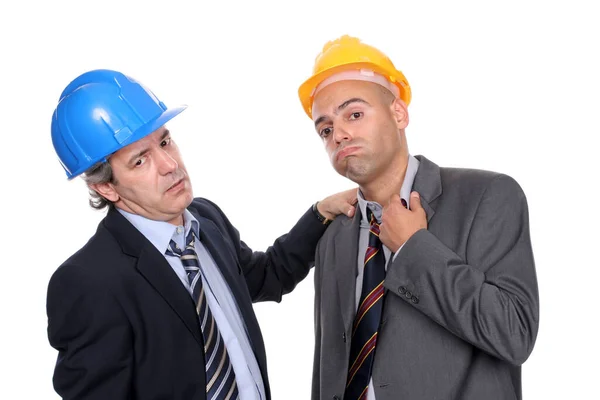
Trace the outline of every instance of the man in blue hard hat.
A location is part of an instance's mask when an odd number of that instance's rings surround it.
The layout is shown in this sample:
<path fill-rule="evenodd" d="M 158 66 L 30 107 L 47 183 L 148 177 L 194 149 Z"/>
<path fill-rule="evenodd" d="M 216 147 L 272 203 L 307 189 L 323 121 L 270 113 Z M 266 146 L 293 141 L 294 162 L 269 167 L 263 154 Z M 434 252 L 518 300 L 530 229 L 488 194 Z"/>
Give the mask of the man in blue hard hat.
<path fill-rule="evenodd" d="M 164 125 L 186 107 L 168 108 L 146 87 L 122 73 L 109 70 L 94 70 L 79 76 L 64 89 L 52 118 L 52 138 L 55 149 L 69 179 L 82 175 L 90 190 L 92 207 L 109 210 L 89 242 L 60 266 L 50 279 L 47 301 L 49 342 L 59 353 L 54 375 L 54 388 L 63 399 L 270 399 L 265 348 L 252 303 L 269 300 L 277 302 L 308 274 L 313 262 L 317 242 L 337 214 L 353 215 L 357 189 L 330 196 L 310 207 L 288 234 L 278 238 L 266 252 L 252 251 L 217 205 L 204 198 L 194 198 L 189 177 L 171 133 Z"/>

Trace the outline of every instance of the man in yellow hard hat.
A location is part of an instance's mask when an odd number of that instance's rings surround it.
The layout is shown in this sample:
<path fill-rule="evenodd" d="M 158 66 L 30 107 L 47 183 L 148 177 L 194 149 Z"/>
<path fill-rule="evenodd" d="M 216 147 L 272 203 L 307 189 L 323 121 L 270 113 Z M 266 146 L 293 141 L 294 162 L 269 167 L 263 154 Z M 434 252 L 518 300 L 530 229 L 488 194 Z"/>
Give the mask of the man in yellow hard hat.
<path fill-rule="evenodd" d="M 353 37 L 343 36 L 326 44 L 316 60 L 313 75 L 300 86 L 299 95 L 304 110 L 312 120 L 335 170 L 359 185 L 357 212 L 353 218 L 338 216 L 317 245 L 315 277 L 315 309 L 316 333 L 312 399 L 442 400 L 521 399 L 521 367 L 533 349 L 538 330 L 539 303 L 536 273 L 530 240 L 526 197 L 518 183 L 507 175 L 490 171 L 440 167 L 425 157 L 410 155 L 405 132 L 409 119 L 410 87 L 406 79 L 385 54 Z"/>

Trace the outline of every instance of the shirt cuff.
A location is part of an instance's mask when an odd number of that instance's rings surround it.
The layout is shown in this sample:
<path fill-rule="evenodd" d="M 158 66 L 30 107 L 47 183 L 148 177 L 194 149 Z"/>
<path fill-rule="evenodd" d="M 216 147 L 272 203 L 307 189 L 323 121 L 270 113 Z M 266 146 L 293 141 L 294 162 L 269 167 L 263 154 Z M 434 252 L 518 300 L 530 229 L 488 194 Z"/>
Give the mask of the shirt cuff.
<path fill-rule="evenodd" d="M 398 250 L 394 253 L 392 260 L 392 262 L 394 262 L 396 258 L 402 249 L 404 245 L 403 243 Z"/>

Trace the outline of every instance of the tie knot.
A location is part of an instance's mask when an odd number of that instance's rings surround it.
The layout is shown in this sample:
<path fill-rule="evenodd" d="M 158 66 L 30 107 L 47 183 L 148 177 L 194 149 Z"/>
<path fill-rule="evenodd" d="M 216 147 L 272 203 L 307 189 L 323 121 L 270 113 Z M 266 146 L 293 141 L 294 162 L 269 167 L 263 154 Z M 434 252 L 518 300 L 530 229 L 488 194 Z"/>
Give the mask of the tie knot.
<path fill-rule="evenodd" d="M 367 218 L 369 221 L 369 223 L 372 228 L 374 227 L 379 228 L 380 223 L 379 222 L 375 216 L 375 215 L 369 207 L 367 207 Z"/>
<path fill-rule="evenodd" d="M 196 240 L 195 235 L 191 228 L 185 240 L 185 248 L 181 249 L 173 239 L 171 239 L 168 247 L 166 253 L 167 255 L 180 257 L 188 252 L 194 252 L 195 240 Z"/>

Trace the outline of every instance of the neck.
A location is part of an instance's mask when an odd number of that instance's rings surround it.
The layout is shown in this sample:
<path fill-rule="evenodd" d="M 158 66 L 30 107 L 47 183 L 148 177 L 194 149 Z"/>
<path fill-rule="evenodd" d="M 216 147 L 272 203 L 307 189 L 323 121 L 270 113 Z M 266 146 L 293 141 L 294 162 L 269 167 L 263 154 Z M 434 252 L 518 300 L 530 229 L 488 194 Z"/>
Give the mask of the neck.
<path fill-rule="evenodd" d="M 370 180 L 368 183 L 359 185 L 361 191 L 366 201 L 374 201 L 385 207 L 389 202 L 392 195 L 399 194 L 406 174 L 408 163 L 408 154 L 399 153 L 397 157 L 392 161 L 385 170 L 374 179 Z"/>
<path fill-rule="evenodd" d="M 129 213 L 141 216 L 150 220 L 159 221 L 163 221 L 171 224 L 177 226 L 184 225 L 183 213 L 175 216 L 172 213 L 171 215 L 165 214 L 161 215 L 145 209 L 139 206 L 133 207 L 128 206 L 124 201 L 120 200 L 117 202 L 113 203 L 115 207 L 123 210 Z"/>
<path fill-rule="evenodd" d="M 183 214 L 182 214 L 177 217 L 169 221 L 166 221 L 173 225 L 177 226 L 182 225 L 182 226 L 184 225 Z"/>

